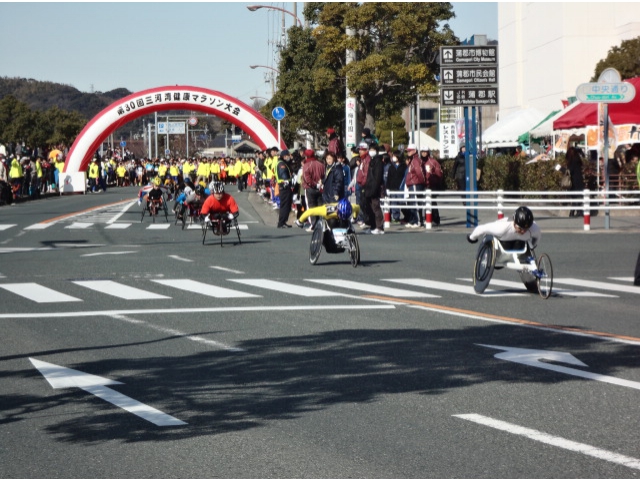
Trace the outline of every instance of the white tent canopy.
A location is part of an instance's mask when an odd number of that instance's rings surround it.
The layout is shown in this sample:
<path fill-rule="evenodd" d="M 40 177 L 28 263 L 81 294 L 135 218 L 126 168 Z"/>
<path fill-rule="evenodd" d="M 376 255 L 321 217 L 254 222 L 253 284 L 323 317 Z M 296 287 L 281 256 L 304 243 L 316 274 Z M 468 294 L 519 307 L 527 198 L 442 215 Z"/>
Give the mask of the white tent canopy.
<path fill-rule="evenodd" d="M 549 136 L 553 135 L 553 122 L 581 103 L 576 101 L 567 107 L 561 110 L 555 115 L 549 118 L 529 132 L 531 136 L 536 138 Z"/>
<path fill-rule="evenodd" d="M 518 138 L 522 133 L 535 126 L 544 119 L 547 114 L 545 114 L 534 108 L 529 108 L 511 113 L 501 120 L 487 129 L 482 135 L 482 141 L 485 148 L 511 147 L 519 145 Z"/>
<path fill-rule="evenodd" d="M 415 143 L 418 148 L 424 148 L 425 146 L 430 150 L 440 150 L 440 142 L 422 131 L 418 131 L 419 135 L 417 136 L 415 135 L 416 131 L 409 134 L 409 143 L 411 143 L 412 138 L 416 140 L 412 143 Z"/>

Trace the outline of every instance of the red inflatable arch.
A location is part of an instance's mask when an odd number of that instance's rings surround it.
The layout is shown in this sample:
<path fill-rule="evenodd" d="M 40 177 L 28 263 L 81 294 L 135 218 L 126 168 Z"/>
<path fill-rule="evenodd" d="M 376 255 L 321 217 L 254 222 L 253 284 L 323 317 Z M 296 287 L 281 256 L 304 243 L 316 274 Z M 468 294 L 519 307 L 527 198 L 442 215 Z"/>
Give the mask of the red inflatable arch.
<path fill-rule="evenodd" d="M 260 113 L 237 99 L 220 92 L 197 87 L 185 86 L 168 86 L 146 90 L 133 94 L 115 102 L 103 110 L 88 123 L 76 139 L 70 150 L 65 163 L 64 173 L 72 173 L 85 171 L 95 152 L 109 135 L 119 127 L 141 116 L 158 111 L 175 110 L 188 110 L 205 112 L 224 119 L 242 128 L 263 150 L 278 145 L 278 136 L 274 128 Z M 287 148 L 282 141 L 280 149 Z"/>

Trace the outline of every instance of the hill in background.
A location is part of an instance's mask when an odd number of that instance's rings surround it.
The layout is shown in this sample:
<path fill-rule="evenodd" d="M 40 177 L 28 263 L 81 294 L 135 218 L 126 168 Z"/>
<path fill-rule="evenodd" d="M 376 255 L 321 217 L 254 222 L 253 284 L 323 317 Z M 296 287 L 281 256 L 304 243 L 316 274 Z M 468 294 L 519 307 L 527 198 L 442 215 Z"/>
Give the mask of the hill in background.
<path fill-rule="evenodd" d="M 34 110 L 43 111 L 55 106 L 68 111 L 77 111 L 88 120 L 115 101 L 133 93 L 124 88 L 120 88 L 107 92 L 84 93 L 71 86 L 45 81 L 38 81 L 33 79 L 0 77 L 0 99 L 6 96 L 11 95 Z"/>

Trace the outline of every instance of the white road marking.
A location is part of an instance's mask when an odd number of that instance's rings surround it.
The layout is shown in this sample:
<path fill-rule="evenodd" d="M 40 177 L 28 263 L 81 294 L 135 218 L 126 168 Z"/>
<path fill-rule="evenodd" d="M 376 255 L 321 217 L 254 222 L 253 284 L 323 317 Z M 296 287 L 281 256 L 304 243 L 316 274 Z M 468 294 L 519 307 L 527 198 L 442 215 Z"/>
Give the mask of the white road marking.
<path fill-rule="evenodd" d="M 477 414 L 461 414 L 452 416 L 513 434 L 523 436 L 532 440 L 579 453 L 634 469 L 640 470 L 640 459 L 623 455 L 586 444 L 576 442 L 546 433 Z"/>
<path fill-rule="evenodd" d="M 185 262 L 193 262 L 193 260 L 180 257 L 181 256 L 173 255 L 169 255 L 169 258 L 173 258 L 173 259 Z"/>
<path fill-rule="evenodd" d="M 128 204 L 124 206 L 122 210 L 116 215 L 114 217 L 107 221 L 108 224 L 115 224 L 116 221 L 130 208 L 134 205 L 137 204 L 137 200 L 133 200 L 135 201 L 132 201 Z M 105 228 L 109 228 L 111 227 L 107 227 Z"/>
<path fill-rule="evenodd" d="M 128 228 L 133 224 L 129 223 L 113 223 L 105 227 L 105 229 L 126 229 Z"/>
<path fill-rule="evenodd" d="M 265 279 L 228 279 L 231 281 L 269 290 L 301 296 L 310 297 L 340 296 L 343 294 L 324 290 L 301 286 L 299 285 Z"/>
<path fill-rule="evenodd" d="M 217 266 L 210 266 L 210 268 L 228 272 L 238 274 L 243 274 L 244 272 L 223 267 Z"/>
<path fill-rule="evenodd" d="M 174 288 L 180 289 L 192 293 L 218 298 L 244 298 L 261 297 L 261 296 L 217 286 L 187 279 L 171 279 L 167 280 L 151 280 L 154 282 Z"/>
<path fill-rule="evenodd" d="M 610 280 L 633 283 L 632 282 L 634 281 L 634 277 L 606 277 Z"/>
<path fill-rule="evenodd" d="M 187 229 L 197 229 L 202 230 L 202 226 L 200 224 L 194 223 L 187 226 Z"/>
<path fill-rule="evenodd" d="M 25 227 L 24 230 L 43 230 L 51 226 L 56 222 L 52 222 L 50 223 L 40 223 L 34 224 L 28 227 Z"/>
<path fill-rule="evenodd" d="M 472 286 L 459 285 L 445 282 L 435 281 L 418 278 L 409 278 L 407 279 L 382 279 L 382 281 L 386 281 L 408 285 L 434 289 L 474 295 L 483 298 L 491 298 L 509 296 L 521 296 L 524 294 L 516 293 L 504 293 L 496 290 L 488 289 L 481 295 L 476 294 Z"/>
<path fill-rule="evenodd" d="M 397 289 L 392 287 L 382 286 L 366 283 L 334 279 L 335 280 L 312 279 L 307 279 L 305 281 L 323 284 L 340 288 L 350 289 L 359 291 L 363 291 L 372 294 L 377 294 L 395 297 L 403 297 L 410 298 L 414 297 L 419 298 L 442 298 L 438 295 L 435 295 L 422 292 L 401 289 Z"/>
<path fill-rule="evenodd" d="M 136 324 L 170 335 L 183 338 L 212 347 L 233 352 L 244 352 L 244 349 L 230 346 L 223 343 L 204 338 L 199 336 L 191 335 L 185 333 L 177 330 L 158 326 L 141 320 L 133 319 L 124 315 L 112 315 L 111 317 L 115 319 L 124 321 L 129 323 Z"/>
<path fill-rule="evenodd" d="M 137 251 L 121 251 L 117 252 L 101 252 L 81 255 L 81 257 L 92 257 L 110 255 L 121 255 L 133 253 L 137 253 Z"/>
<path fill-rule="evenodd" d="M 93 280 L 91 281 L 74 281 L 72 282 L 78 285 L 105 294 L 128 300 L 166 299 L 172 298 L 166 296 L 147 291 L 119 283 L 109 280 Z"/>
<path fill-rule="evenodd" d="M 560 289 L 554 287 L 552 291 L 553 294 L 559 294 L 578 297 L 587 297 L 610 298 L 619 298 L 618 296 L 594 292 L 565 289 Z M 526 289 L 522 283 L 495 279 L 491 279 L 491 284 L 519 290 L 524 290 Z M 473 279 L 463 278 L 459 278 L 456 280 L 471 282 Z"/>
<path fill-rule="evenodd" d="M 167 223 L 163 224 L 151 224 L 146 228 L 149 229 L 156 229 L 160 230 L 164 229 L 165 230 L 170 228 L 171 224 Z"/>
<path fill-rule="evenodd" d="M 567 284 L 571 285 L 617 292 L 622 292 L 640 294 L 640 287 L 636 286 L 630 286 L 610 283 L 600 282 L 570 278 L 554 278 L 554 283 Z"/>
<path fill-rule="evenodd" d="M 44 251 L 53 250 L 53 247 L 39 247 L 35 248 L 21 247 L 8 247 L 4 248 L 0 248 L 0 254 L 7 253 L 16 253 L 34 251 Z"/>
<path fill-rule="evenodd" d="M 6 230 L 13 227 L 17 226 L 17 224 L 1 224 L 0 227 L 0 231 Z"/>
<path fill-rule="evenodd" d="M 38 303 L 78 302 L 81 302 L 82 300 L 45 287 L 35 283 L 13 283 L 9 284 L 0 284 L 0 287 L 6 290 Z"/>
<path fill-rule="evenodd" d="M 70 225 L 65 227 L 65 229 L 86 229 L 94 225 L 93 223 L 77 222 L 75 222 Z"/>
<path fill-rule="evenodd" d="M 377 304 L 375 305 L 365 304 L 363 305 L 304 305 L 269 306 L 239 307 L 216 307 L 163 309 L 126 310 L 85 311 L 71 312 L 16 313 L 0 314 L 0 319 L 29 319 L 33 318 L 37 319 L 50 318 L 77 318 L 103 316 L 124 315 L 154 315 L 163 314 L 172 315 L 185 314 L 184 318 L 188 318 L 188 314 L 205 313 L 244 312 L 283 311 L 311 311 L 334 310 L 353 310 L 357 311 L 366 310 L 395 309 L 395 305 L 383 304 Z"/>

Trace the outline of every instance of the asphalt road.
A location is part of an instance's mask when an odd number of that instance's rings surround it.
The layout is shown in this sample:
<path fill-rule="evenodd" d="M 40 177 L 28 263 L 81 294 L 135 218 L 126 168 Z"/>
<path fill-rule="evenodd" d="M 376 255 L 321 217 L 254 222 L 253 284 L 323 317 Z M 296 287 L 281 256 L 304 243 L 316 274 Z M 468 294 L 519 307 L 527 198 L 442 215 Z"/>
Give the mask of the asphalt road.
<path fill-rule="evenodd" d="M 323 254 L 315 267 L 308 262 L 309 234 L 299 229 L 276 229 L 276 214 L 253 193 L 234 193 L 241 207 L 242 245 L 232 233 L 221 246 L 211 237 L 202 245 L 200 229 L 181 229 L 158 218 L 156 230 L 134 202 L 136 189 L 111 189 L 105 194 L 57 197 L 0 209 L 0 476 L 4 478 L 220 477 L 265 478 L 426 478 L 635 478 L 640 471 L 638 408 L 640 389 L 639 289 L 631 281 L 639 246 L 640 218 L 614 218 L 611 232 L 601 229 L 595 216 L 591 233 L 581 231 L 581 219 L 542 217 L 542 250 L 552 257 L 556 281 L 554 296 L 546 300 L 525 292 L 516 272 L 496 271 L 487 295 L 472 294 L 471 274 L 476 247 L 466 243 L 463 212 L 443 212 L 442 228 L 427 232 L 393 227 L 383 236 L 359 235 L 362 264 L 353 269 L 346 254 Z"/>

